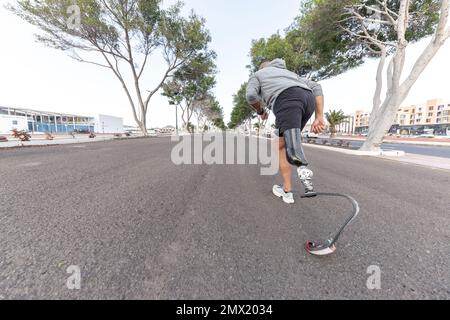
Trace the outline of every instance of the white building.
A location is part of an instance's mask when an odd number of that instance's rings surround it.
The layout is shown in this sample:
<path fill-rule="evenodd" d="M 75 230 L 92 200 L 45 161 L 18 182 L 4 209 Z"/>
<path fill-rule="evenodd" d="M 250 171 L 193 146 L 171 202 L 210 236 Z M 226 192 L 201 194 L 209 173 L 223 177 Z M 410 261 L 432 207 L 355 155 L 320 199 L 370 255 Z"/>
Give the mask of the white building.
<path fill-rule="evenodd" d="M 17 116 L 4 114 L 0 114 L 0 134 L 10 134 L 13 129 L 22 130 L 28 130 L 28 121 L 27 117 L 21 116 Z"/>
<path fill-rule="evenodd" d="M 47 132 L 57 134 L 61 133 L 80 132 L 85 133 L 92 132 L 109 134 L 124 133 L 123 122 L 122 118 L 105 115 L 97 115 L 93 116 L 83 115 L 78 115 L 41 111 L 21 108 L 5 107 L 0 106 L 0 133 L 7 134 L 11 133 L 11 130 L 15 128 L 19 130 L 26 130 L 33 133 L 43 133 Z"/>
<path fill-rule="evenodd" d="M 123 119 L 118 117 L 111 116 L 99 114 L 95 116 L 94 115 L 95 121 L 95 129 L 94 129 L 96 133 L 104 133 L 109 134 L 124 133 L 124 130 Z"/>

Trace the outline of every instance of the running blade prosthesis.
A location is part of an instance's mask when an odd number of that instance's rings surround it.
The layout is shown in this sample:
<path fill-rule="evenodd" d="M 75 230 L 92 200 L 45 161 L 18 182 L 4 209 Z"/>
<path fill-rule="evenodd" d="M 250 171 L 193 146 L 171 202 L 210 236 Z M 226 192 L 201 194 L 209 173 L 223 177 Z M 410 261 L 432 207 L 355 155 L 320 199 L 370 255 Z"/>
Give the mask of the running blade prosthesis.
<path fill-rule="evenodd" d="M 347 195 L 334 193 L 317 193 L 317 196 L 337 197 L 341 197 L 346 199 L 350 201 L 353 207 L 353 212 L 351 216 L 346 220 L 344 224 L 331 239 L 324 242 L 318 241 L 308 241 L 305 246 L 306 251 L 311 254 L 317 256 L 326 256 L 335 253 L 337 249 L 336 244 L 341 235 L 345 229 L 358 215 L 360 210 L 358 202 L 353 198 Z M 303 198 L 307 198 L 306 196 Z"/>
<path fill-rule="evenodd" d="M 309 253 L 313 255 L 319 256 L 323 256 L 330 255 L 336 252 L 337 249 L 335 245 L 330 245 L 331 242 L 329 240 L 328 242 L 323 244 L 319 243 L 316 243 L 312 241 L 308 241 L 305 246 L 306 251 Z"/>

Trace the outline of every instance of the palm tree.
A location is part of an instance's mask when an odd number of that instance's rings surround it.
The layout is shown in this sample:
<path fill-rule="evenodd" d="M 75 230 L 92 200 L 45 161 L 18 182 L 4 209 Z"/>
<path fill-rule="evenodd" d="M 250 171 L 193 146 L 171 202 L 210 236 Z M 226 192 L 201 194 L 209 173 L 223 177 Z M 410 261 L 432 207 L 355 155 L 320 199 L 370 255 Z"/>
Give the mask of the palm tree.
<path fill-rule="evenodd" d="M 341 124 L 347 122 L 348 116 L 346 116 L 342 110 L 337 111 L 335 110 L 331 110 L 331 111 L 326 113 L 326 118 L 330 125 L 331 137 L 332 139 L 336 134 L 337 130 L 336 127 Z"/>

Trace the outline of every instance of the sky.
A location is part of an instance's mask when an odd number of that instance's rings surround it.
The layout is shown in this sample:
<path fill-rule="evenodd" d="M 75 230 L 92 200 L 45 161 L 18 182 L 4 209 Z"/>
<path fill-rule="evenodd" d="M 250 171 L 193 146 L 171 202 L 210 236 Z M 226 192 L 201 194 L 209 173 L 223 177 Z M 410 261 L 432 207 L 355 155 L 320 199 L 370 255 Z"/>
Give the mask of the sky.
<path fill-rule="evenodd" d="M 126 124 L 134 125 L 130 106 L 121 86 L 110 70 L 92 65 L 80 63 L 72 59 L 64 52 L 49 48 L 35 41 L 37 30 L 7 10 L 2 6 L 14 0 L 0 0 L 0 105 L 13 107 L 79 114 L 105 114 L 123 117 Z M 206 26 L 211 31 L 212 41 L 210 47 L 217 52 L 218 75 L 215 93 L 224 110 L 227 123 L 232 107 L 232 97 L 237 91 L 242 83 L 248 80 L 249 73 L 246 67 L 250 61 L 248 53 L 253 39 L 269 36 L 277 31 L 281 32 L 292 23 L 299 11 L 300 0 L 281 0 L 276 2 L 270 0 L 185 0 L 184 15 L 192 9 L 206 19 Z M 370 111 L 375 84 L 376 60 L 371 60 L 362 66 L 337 77 L 320 82 L 325 91 L 326 109 L 341 109 L 350 114 L 357 110 Z M 450 69 L 450 41 L 448 41 L 432 62 L 414 87 L 405 104 L 420 103 L 433 98 L 441 98 L 450 101 L 450 89 L 449 85 Z M 156 93 L 151 102 L 148 119 L 150 127 L 161 127 L 175 124 L 175 109 L 167 103 L 167 99 Z M 160 57 L 154 55 L 149 62 L 151 67 L 144 77 L 144 90 L 150 90 L 160 79 L 164 71 L 164 64 Z M 430 39 L 426 39 L 409 47 L 406 68 L 411 68 L 412 64 Z M 174 1 L 165 0 L 166 6 Z"/>

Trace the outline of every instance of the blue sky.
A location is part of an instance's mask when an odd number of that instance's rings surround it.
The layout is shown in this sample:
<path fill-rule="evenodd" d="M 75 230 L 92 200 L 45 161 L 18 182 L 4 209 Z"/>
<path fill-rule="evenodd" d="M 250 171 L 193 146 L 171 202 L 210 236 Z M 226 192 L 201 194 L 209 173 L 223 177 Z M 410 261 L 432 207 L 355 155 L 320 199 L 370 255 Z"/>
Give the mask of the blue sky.
<path fill-rule="evenodd" d="M 0 42 L 2 43 L 0 53 L 0 105 L 6 105 L 72 113 L 102 113 L 124 117 L 126 123 L 133 124 L 130 107 L 118 81 L 112 77 L 111 71 L 74 61 L 63 52 L 47 48 L 35 42 L 33 34 L 37 30 L 0 6 Z M 186 0 L 184 12 L 187 13 L 192 9 L 205 18 L 213 39 L 211 46 L 218 54 L 217 64 L 219 71 L 215 92 L 221 104 L 224 108 L 227 120 L 232 107 L 232 96 L 248 77 L 248 71 L 245 66 L 249 63 L 248 54 L 252 39 L 268 36 L 289 26 L 298 13 L 300 0 Z M 362 67 L 335 78 L 322 82 L 325 90 L 327 109 L 341 108 L 349 113 L 359 109 L 370 110 L 374 84 L 376 61 L 371 61 Z M 450 92 L 448 85 L 450 74 L 450 64 L 447 58 L 450 54 L 450 43 L 447 43 L 419 81 L 406 102 L 421 102 L 429 98 L 440 97 L 450 100 Z M 156 95 L 152 102 L 149 114 L 149 126 L 163 126 L 174 123 L 174 108 L 169 106 L 165 98 Z M 163 72 L 163 65 L 160 59 L 152 57 L 152 68 L 144 79 L 150 88 L 158 81 Z M 409 49 L 407 67 L 409 67 L 427 41 L 423 41 Z M 12 0 L 0 0 L 2 4 Z M 165 5 L 174 1 L 165 0 Z"/>

